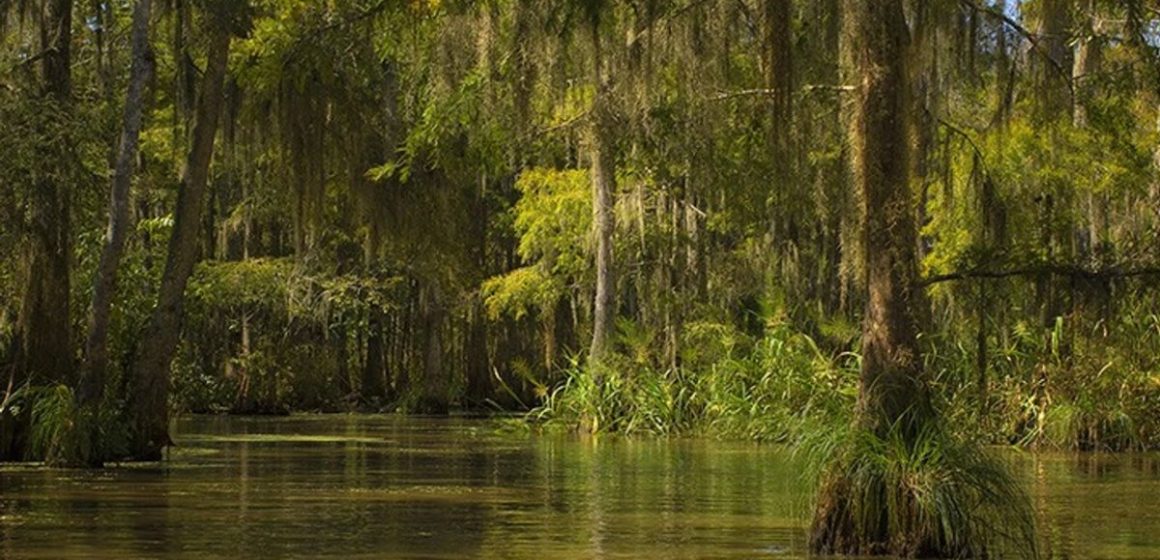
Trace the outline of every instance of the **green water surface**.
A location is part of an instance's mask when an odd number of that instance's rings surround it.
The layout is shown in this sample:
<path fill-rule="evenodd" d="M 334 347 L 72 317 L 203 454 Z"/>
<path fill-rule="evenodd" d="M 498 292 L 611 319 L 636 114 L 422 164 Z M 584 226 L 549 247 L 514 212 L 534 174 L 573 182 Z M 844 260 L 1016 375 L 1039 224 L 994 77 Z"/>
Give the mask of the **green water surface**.
<path fill-rule="evenodd" d="M 177 423 L 178 447 L 164 464 L 124 465 L 96 472 L 46 470 L 32 465 L 0 466 L 0 558 L 491 558 L 518 559 L 653 558 L 798 558 L 804 555 L 809 493 L 791 453 L 782 447 L 700 440 L 661 441 L 530 434 L 493 421 L 382 416 L 299 416 L 287 418 L 190 417 Z M 1153 455 L 1043 455 L 1012 457 L 1037 509 L 1045 557 L 1061 559 L 1160 559 L 1160 457 Z"/>

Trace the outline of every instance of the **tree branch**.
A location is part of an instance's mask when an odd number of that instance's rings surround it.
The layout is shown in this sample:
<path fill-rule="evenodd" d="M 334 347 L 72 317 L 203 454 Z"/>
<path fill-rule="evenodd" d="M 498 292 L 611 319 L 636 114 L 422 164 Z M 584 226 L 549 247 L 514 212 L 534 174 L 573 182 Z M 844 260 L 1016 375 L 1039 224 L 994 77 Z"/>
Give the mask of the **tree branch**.
<path fill-rule="evenodd" d="M 349 17 L 333 20 L 312 29 L 306 34 L 296 39 L 287 51 L 287 55 L 283 57 L 282 65 L 287 67 L 297 56 L 299 50 L 303 48 L 308 41 L 316 41 L 328 32 L 338 29 L 352 26 L 362 21 L 376 16 L 381 13 L 391 4 L 390 0 L 379 0 L 377 3 Z"/>
<path fill-rule="evenodd" d="M 563 130 L 568 129 L 578 124 L 586 121 L 592 113 L 592 109 L 588 108 L 582 112 L 562 122 L 546 127 L 531 131 L 525 135 L 523 139 L 533 139 L 548 135 Z"/>
<path fill-rule="evenodd" d="M 919 280 L 919 286 L 926 287 L 940 283 L 972 279 L 998 279 L 1023 276 L 1036 276 L 1049 275 L 1070 277 L 1074 279 L 1095 280 L 1100 280 L 1146 276 L 1160 276 L 1160 268 L 1148 267 L 1129 269 L 1114 268 L 1094 269 L 1089 269 L 1074 265 L 1052 265 L 1048 264 L 1000 270 L 975 269 L 932 276 Z"/>
<path fill-rule="evenodd" d="M 780 94 L 777 90 L 768 88 L 753 88 L 747 89 L 728 91 L 719 91 L 707 99 L 711 101 L 721 101 L 740 97 L 757 96 L 771 96 Z M 808 93 L 818 91 L 851 92 L 857 90 L 857 86 L 849 85 L 835 85 L 814 84 L 801 87 L 801 93 Z"/>
<path fill-rule="evenodd" d="M 1074 94 L 1074 88 L 1070 71 L 1062 66 L 1060 62 L 1052 58 L 1042 47 L 1036 34 L 1031 32 L 1006 14 L 992 7 L 979 5 L 973 0 L 960 0 L 961 4 L 972 9 L 989 15 L 999 20 L 1025 38 L 1030 44 L 1033 51 L 1039 51 L 1038 54 L 1049 63 L 1052 68 L 1062 76 L 1070 91 Z"/>
<path fill-rule="evenodd" d="M 667 12 L 658 15 L 634 29 L 632 36 L 626 42 L 626 47 L 631 48 L 644 36 L 649 34 L 654 25 L 665 19 L 677 18 L 685 13 L 698 6 L 707 3 L 708 0 L 691 0 L 688 4 Z"/>
<path fill-rule="evenodd" d="M 938 124 L 957 135 L 963 138 L 971 147 L 975 154 L 981 161 L 985 160 L 984 155 L 980 148 L 966 131 L 952 123 L 941 118 L 937 119 Z M 928 110 L 926 114 L 930 114 Z"/>

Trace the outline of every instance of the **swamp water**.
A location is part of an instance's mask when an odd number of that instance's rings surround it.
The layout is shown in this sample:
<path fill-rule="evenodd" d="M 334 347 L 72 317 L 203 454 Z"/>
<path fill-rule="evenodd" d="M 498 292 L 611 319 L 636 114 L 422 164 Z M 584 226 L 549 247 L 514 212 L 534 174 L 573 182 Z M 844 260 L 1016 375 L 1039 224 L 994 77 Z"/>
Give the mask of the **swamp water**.
<path fill-rule="evenodd" d="M 809 495 L 798 466 L 783 447 L 699 440 L 666 441 L 527 434 L 490 421 L 379 416 L 306 416 L 283 418 L 188 417 L 177 423 L 177 448 L 163 465 L 127 465 L 96 472 L 46 470 L 22 465 L 0 467 L 0 558 L 405 558 L 428 559 L 473 558 L 540 559 L 635 558 L 800 558 L 804 554 Z M 1049 455 L 1015 459 L 1037 511 L 1045 559 L 1160 559 L 1160 455 Z"/>

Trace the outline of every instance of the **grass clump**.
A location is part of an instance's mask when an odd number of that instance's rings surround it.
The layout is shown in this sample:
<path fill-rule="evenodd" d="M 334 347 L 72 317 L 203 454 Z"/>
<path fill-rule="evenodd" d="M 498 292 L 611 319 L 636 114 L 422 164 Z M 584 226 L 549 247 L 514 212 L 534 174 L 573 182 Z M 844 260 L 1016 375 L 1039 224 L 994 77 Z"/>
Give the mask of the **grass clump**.
<path fill-rule="evenodd" d="M 827 419 L 847 419 L 856 395 L 857 357 L 849 353 L 831 358 L 807 336 L 781 327 L 752 343 L 740 357 L 726 351 L 710 362 L 687 361 L 679 367 L 659 367 L 638 355 L 613 355 L 600 365 L 573 364 L 564 370 L 564 381 L 547 395 L 542 405 L 531 412 L 533 419 L 588 431 L 628 434 L 675 435 L 697 434 L 764 441 L 788 441 L 796 438 L 803 427 Z"/>
<path fill-rule="evenodd" d="M 118 412 L 118 408 L 107 403 L 102 406 L 80 406 L 72 389 L 64 385 L 50 385 L 36 388 L 24 387 L 17 400 L 17 406 L 28 407 L 30 414 L 29 444 L 27 459 L 41 461 L 51 466 L 82 467 L 102 465 L 106 461 L 118 459 L 127 454 L 128 428 Z"/>
<path fill-rule="evenodd" d="M 984 558 L 996 556 L 1037 557 L 1034 518 L 1029 501 L 1004 464 L 976 444 L 955 436 L 938 419 L 919 422 L 897 422 L 883 434 L 859 428 L 816 434 L 808 447 L 820 483 L 811 538 L 811 549 L 826 554 L 877 555 L 885 554 L 914 558 Z"/>

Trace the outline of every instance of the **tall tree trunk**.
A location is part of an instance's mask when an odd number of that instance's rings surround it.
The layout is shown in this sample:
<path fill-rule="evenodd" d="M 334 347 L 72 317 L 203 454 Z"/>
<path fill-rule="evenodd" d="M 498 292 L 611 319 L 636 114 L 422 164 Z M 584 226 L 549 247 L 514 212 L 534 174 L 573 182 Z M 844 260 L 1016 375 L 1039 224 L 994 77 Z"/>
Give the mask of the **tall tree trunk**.
<path fill-rule="evenodd" d="M 168 401 L 170 381 L 170 365 L 178 344 L 183 313 L 184 293 L 197 256 L 198 231 L 201 221 L 210 165 L 223 98 L 224 82 L 231 38 L 226 30 L 217 30 L 212 38 L 201 94 L 196 111 L 192 142 L 186 161 L 176 208 L 173 232 L 170 240 L 157 303 L 145 333 L 132 374 L 131 408 L 133 433 L 132 456 L 145 460 L 159 460 L 163 448 L 171 443 L 168 432 Z"/>
<path fill-rule="evenodd" d="M 29 228 L 27 244 L 27 268 L 14 345 L 16 359 L 12 387 L 19 387 L 26 383 L 71 383 L 74 367 L 70 315 L 70 280 L 72 253 L 71 241 L 70 194 L 59 177 L 49 176 L 38 180 L 28 200 Z M 72 0 L 50 0 L 45 20 L 41 23 L 40 38 L 43 93 L 62 114 L 71 107 L 71 78 Z M 0 418 L 0 459 L 23 459 L 26 452 L 26 431 L 30 418 L 26 411 L 19 419 Z M 42 146 L 45 161 L 61 158 L 61 152 L 51 146 Z"/>
<path fill-rule="evenodd" d="M 920 297 L 917 286 L 916 235 L 908 173 L 909 147 L 906 132 L 907 105 L 906 54 L 906 28 L 900 0 L 861 0 L 855 3 L 856 55 L 862 80 L 856 106 L 851 142 L 855 152 L 855 179 L 862 193 L 864 259 L 868 288 L 863 328 L 862 357 L 858 416 L 865 427 L 880 432 L 900 418 L 913 405 L 922 401 L 921 362 L 917 340 L 916 310 Z"/>
<path fill-rule="evenodd" d="M 130 186 L 136 163 L 139 137 L 143 119 L 144 91 L 153 69 L 153 59 L 148 38 L 148 31 L 152 0 L 137 0 L 134 8 L 132 24 L 132 58 L 123 119 L 123 127 L 111 186 L 108 227 L 95 278 L 85 351 L 85 361 L 78 394 L 81 405 L 97 402 L 102 397 L 108 360 L 108 331 L 112 298 L 116 289 L 116 276 L 130 225 Z"/>
<path fill-rule="evenodd" d="M 613 236 L 615 225 L 613 212 L 614 196 L 616 189 L 616 166 L 611 129 L 613 116 L 610 86 L 604 77 L 600 35 L 598 26 L 593 24 L 591 31 L 594 51 L 593 74 L 597 91 L 592 110 L 591 151 L 591 177 L 593 188 L 593 213 L 596 238 L 596 289 L 593 314 L 593 330 L 589 359 L 594 362 L 600 362 L 607 354 L 612 330 L 612 319 L 615 312 L 615 283 L 613 275 Z"/>
<path fill-rule="evenodd" d="M 1041 0 L 1040 11 L 1035 31 L 1038 38 L 1038 49 L 1032 52 L 1033 67 L 1040 95 L 1039 115 L 1042 120 L 1049 121 L 1071 113 L 1072 98 L 1068 83 L 1069 75 L 1069 29 L 1071 24 L 1069 0 Z"/>
<path fill-rule="evenodd" d="M 850 0 L 847 4 L 846 22 L 860 85 L 856 98 L 849 139 L 854 151 L 854 176 L 861 193 L 863 260 L 867 276 L 867 298 L 863 322 L 862 365 L 855 419 L 859 428 L 883 436 L 898 425 L 909 435 L 929 413 L 929 398 L 922 377 L 922 361 L 917 340 L 917 306 L 919 302 L 916 254 L 916 233 L 909 177 L 910 142 L 907 137 L 908 87 L 905 61 L 907 28 L 901 0 Z M 862 534 L 849 501 L 858 499 L 840 474 L 821 491 L 811 537 L 811 547 L 815 552 L 842 554 L 888 549 L 893 536 L 887 523 L 880 523 L 881 535 Z"/>
<path fill-rule="evenodd" d="M 73 0 L 49 0 L 47 20 L 41 29 L 41 46 L 45 50 L 42 64 L 45 92 L 57 102 L 68 103 L 71 99 L 71 53 Z"/>
<path fill-rule="evenodd" d="M 59 177 L 48 177 L 39 181 L 33 194 L 29 199 L 29 212 L 31 216 L 27 281 L 19 319 L 21 345 L 19 367 L 26 379 L 38 378 L 52 383 L 69 382 L 73 371 L 73 351 L 71 343 L 70 301 L 71 243 L 70 194 Z M 71 106 L 71 52 L 72 0 L 52 0 L 41 33 L 42 47 L 45 51 L 42 61 L 44 94 L 63 112 Z M 60 157 L 58 153 L 45 153 L 46 158 Z"/>
<path fill-rule="evenodd" d="M 797 244 L 799 227 L 797 216 L 801 211 L 801 197 L 804 193 L 792 182 L 792 163 L 791 144 L 793 121 L 793 93 L 792 18 L 792 0 L 764 0 L 764 59 L 766 87 L 769 91 L 770 143 L 775 206 L 772 215 L 774 242 L 778 244 Z"/>
<path fill-rule="evenodd" d="M 414 339 L 416 332 L 416 308 L 415 295 L 416 289 L 412 281 L 410 288 L 408 302 L 399 314 L 397 331 L 398 339 L 396 344 L 398 353 L 397 365 L 393 388 L 393 393 L 400 398 L 405 398 L 411 391 L 411 374 L 414 370 L 414 362 L 411 358 L 414 345 Z"/>
<path fill-rule="evenodd" d="M 382 400 L 385 396 L 384 383 L 385 364 L 384 359 L 383 328 L 384 318 L 382 310 L 373 306 L 369 313 L 366 349 L 366 357 L 362 374 L 362 381 L 359 395 L 363 404 L 372 405 Z"/>
<path fill-rule="evenodd" d="M 418 407 L 419 412 L 430 414 L 446 414 L 449 410 L 448 373 L 445 369 L 443 341 L 443 321 L 445 313 L 441 296 L 438 287 L 428 284 L 421 288 L 421 303 L 425 337 L 423 359 L 424 380 L 421 398 Z"/>
<path fill-rule="evenodd" d="M 466 384 L 466 396 L 469 404 L 481 407 L 493 398 L 493 384 L 490 376 L 491 366 L 490 355 L 488 351 L 488 322 L 482 295 L 478 291 L 471 295 L 470 306 L 466 314 L 465 366 Z M 471 234 L 474 240 L 469 251 L 469 257 L 481 278 L 488 277 L 488 249 L 489 237 L 488 233 L 490 217 L 487 199 L 488 180 L 486 174 L 481 174 L 478 189 L 474 189 L 471 196 L 472 214 Z"/>
<path fill-rule="evenodd" d="M 468 313 L 466 360 L 467 398 L 472 405 L 481 407 L 494 397 L 494 390 L 490 373 L 491 365 L 487 342 L 488 338 L 488 323 L 482 297 L 477 295 L 472 298 L 471 308 Z"/>
<path fill-rule="evenodd" d="M 1077 128 L 1086 128 L 1089 123 L 1087 102 L 1095 95 L 1093 83 L 1094 77 L 1100 70 L 1102 63 L 1102 44 L 1098 35 L 1102 27 L 1095 0 L 1082 0 L 1078 15 L 1083 25 L 1081 35 L 1077 39 L 1072 74 L 1073 86 L 1075 90 L 1075 100 L 1073 108 L 1073 125 Z M 1109 201 L 1106 193 L 1096 192 L 1089 188 L 1088 199 L 1088 230 L 1085 234 L 1089 244 L 1091 258 L 1102 263 L 1107 255 L 1109 241 L 1108 232 L 1108 211 Z"/>

